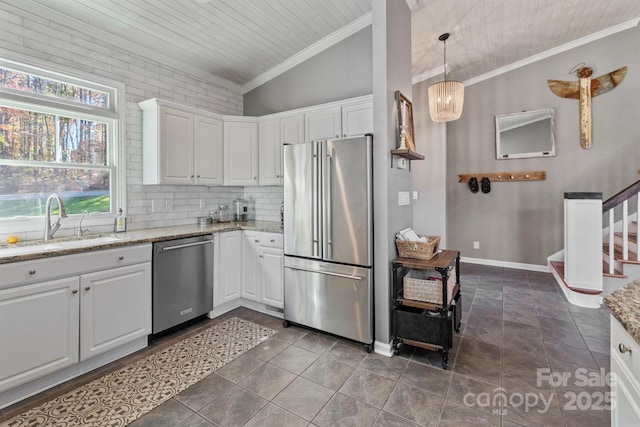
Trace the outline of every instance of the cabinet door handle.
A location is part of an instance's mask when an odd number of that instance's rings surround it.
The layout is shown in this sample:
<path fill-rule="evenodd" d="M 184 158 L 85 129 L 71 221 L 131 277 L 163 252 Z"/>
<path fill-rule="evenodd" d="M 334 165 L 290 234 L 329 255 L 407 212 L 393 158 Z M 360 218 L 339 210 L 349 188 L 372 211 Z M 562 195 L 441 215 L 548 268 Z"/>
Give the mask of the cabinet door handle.
<path fill-rule="evenodd" d="M 87 291 L 88 291 L 92 288 L 90 286 L 86 286 L 84 289 Z"/>
<path fill-rule="evenodd" d="M 118 259 L 119 260 L 121 261 L 124 260 L 124 256 L 119 256 Z"/>
<path fill-rule="evenodd" d="M 619 342 L 618 349 L 621 354 L 627 353 L 632 353 L 632 349 L 624 344 Z"/>
<path fill-rule="evenodd" d="M 71 294 L 77 294 L 78 292 L 78 290 L 77 289 L 73 289 L 71 292 L 73 293 Z"/>
<path fill-rule="evenodd" d="M 259 257 L 262 258 L 263 256 L 263 254 L 260 254 Z"/>
<path fill-rule="evenodd" d="M 29 270 L 28 274 L 30 275 L 34 275 L 36 274 L 36 270 Z"/>
<path fill-rule="evenodd" d="M 273 243 L 276 241 L 273 239 L 271 239 L 270 242 Z"/>
<path fill-rule="evenodd" d="M 257 239 L 253 240 L 257 243 L 259 243 L 259 240 Z"/>

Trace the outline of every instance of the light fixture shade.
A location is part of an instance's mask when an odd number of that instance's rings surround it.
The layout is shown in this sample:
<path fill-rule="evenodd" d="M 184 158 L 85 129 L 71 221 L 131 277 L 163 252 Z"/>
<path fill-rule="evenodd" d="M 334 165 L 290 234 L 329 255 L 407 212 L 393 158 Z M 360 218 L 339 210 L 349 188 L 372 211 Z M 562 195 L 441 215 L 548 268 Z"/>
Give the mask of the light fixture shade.
<path fill-rule="evenodd" d="M 447 80 L 430 85 L 428 89 L 429 110 L 431 118 L 434 122 L 446 122 L 459 119 L 463 111 L 464 97 L 464 83 L 457 81 L 445 81 Z"/>

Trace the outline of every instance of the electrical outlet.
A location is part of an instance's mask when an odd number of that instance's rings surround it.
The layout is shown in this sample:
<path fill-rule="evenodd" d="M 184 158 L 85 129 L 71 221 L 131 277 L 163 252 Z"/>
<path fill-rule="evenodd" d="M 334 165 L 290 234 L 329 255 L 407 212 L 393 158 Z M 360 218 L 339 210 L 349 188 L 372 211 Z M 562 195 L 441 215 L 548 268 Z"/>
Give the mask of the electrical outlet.
<path fill-rule="evenodd" d="M 418 191 L 413 191 L 413 199 L 416 200 L 418 199 Z"/>
<path fill-rule="evenodd" d="M 172 199 L 166 199 L 166 212 L 170 212 L 173 211 L 174 207 L 174 204 Z"/>
<path fill-rule="evenodd" d="M 480 249 L 480 243 L 478 241 L 474 241 L 473 244 L 473 248 L 476 249 Z"/>

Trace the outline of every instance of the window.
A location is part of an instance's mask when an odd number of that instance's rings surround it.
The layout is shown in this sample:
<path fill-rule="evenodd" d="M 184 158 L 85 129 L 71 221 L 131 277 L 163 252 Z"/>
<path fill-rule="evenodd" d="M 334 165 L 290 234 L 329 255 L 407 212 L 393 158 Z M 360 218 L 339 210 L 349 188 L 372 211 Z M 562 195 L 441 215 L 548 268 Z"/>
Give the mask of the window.
<path fill-rule="evenodd" d="M 119 117 L 115 109 L 116 89 L 32 67 L 0 60 L 0 220 L 16 219 L 29 219 L 43 216 L 46 198 L 52 193 L 58 193 L 64 201 L 67 214 L 81 214 L 85 211 L 92 213 L 112 214 L 123 204 L 118 202 L 118 134 Z"/>

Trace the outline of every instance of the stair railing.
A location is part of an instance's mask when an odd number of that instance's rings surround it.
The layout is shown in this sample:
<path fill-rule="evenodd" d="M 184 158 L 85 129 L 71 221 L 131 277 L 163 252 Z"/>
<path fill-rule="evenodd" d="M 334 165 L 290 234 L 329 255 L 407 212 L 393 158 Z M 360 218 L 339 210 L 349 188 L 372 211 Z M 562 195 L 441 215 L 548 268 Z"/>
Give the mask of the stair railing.
<path fill-rule="evenodd" d="M 609 248 L 609 273 L 614 275 L 615 269 L 615 217 L 614 212 L 616 207 L 622 206 L 622 260 L 629 260 L 629 248 L 628 239 L 629 235 L 628 212 L 629 199 L 636 195 L 637 202 L 636 213 L 640 213 L 640 181 L 637 181 L 608 199 L 603 204 L 603 215 L 608 212 L 609 224 L 609 234 L 608 238 Z M 636 261 L 640 260 L 640 250 L 636 249 Z"/>

